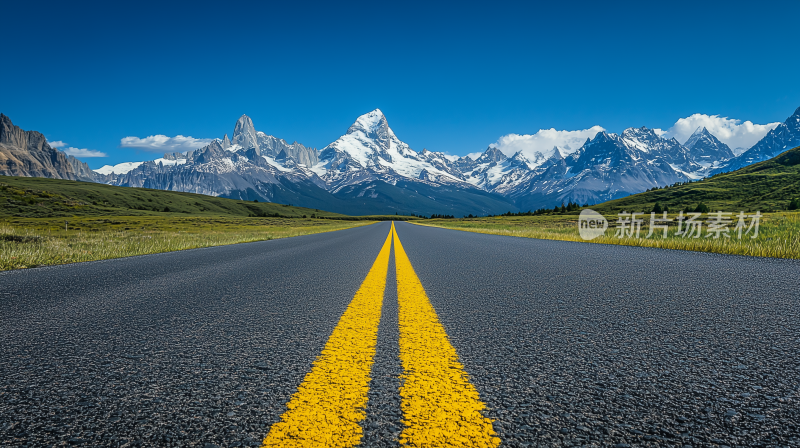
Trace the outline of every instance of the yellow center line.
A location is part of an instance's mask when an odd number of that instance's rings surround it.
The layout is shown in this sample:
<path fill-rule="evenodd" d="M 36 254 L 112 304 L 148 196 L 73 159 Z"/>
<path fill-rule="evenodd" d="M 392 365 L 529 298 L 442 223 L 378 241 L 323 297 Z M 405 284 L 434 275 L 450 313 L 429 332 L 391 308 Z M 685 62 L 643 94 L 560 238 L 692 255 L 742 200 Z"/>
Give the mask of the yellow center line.
<path fill-rule="evenodd" d="M 399 310 L 400 356 L 404 372 L 402 377 L 404 381 L 400 389 L 401 405 L 405 427 L 400 436 L 401 445 L 419 447 L 497 447 L 501 441 L 493 430 L 492 421 L 481 414 L 486 405 L 480 400 L 479 393 L 471 383 L 435 311 L 408 258 L 392 224 L 397 278 L 397 289 Z"/>
<path fill-rule="evenodd" d="M 359 443 L 363 435 L 360 423 L 366 416 L 365 408 L 367 403 L 371 367 L 375 357 L 377 334 L 389 262 L 392 232 L 390 232 L 378 256 L 363 283 L 339 321 L 321 353 L 287 405 L 287 411 L 282 415 L 281 420 L 273 425 L 263 442 L 261 447 L 353 447 Z"/>

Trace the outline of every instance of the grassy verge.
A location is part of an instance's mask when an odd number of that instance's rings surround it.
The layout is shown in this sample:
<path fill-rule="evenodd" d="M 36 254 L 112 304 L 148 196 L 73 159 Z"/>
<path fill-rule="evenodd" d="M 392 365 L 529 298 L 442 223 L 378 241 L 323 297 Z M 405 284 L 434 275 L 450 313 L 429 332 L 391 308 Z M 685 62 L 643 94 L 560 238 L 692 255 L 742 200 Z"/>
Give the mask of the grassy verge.
<path fill-rule="evenodd" d="M 605 235 L 589 241 L 590 243 L 611 244 L 685 250 L 754 256 L 800 259 L 800 213 L 792 212 L 763 214 L 758 237 L 754 239 L 747 237 L 737 238 L 733 232 L 733 226 L 730 226 L 732 237 L 728 239 L 705 238 L 707 226 L 703 225 L 703 236 L 697 239 L 676 236 L 677 227 L 671 224 L 666 239 L 657 231 L 649 238 L 645 238 L 649 231 L 649 226 L 643 226 L 641 234 L 642 238 L 617 238 L 613 236 L 617 215 L 606 215 L 610 225 Z M 416 222 L 420 224 L 480 233 L 544 239 L 584 242 L 578 231 L 578 214 L 573 215 L 558 215 L 431 220 Z M 649 220 L 649 214 L 645 218 L 645 225 Z"/>
<path fill-rule="evenodd" d="M 151 216 L 114 216 L 110 217 L 48 218 L 12 218 L 0 219 L 0 270 L 6 270 L 113 258 L 274 239 L 345 229 L 370 224 L 372 221 L 341 221 L 295 218 L 266 218 Z M 68 223 L 65 231 L 65 219 Z"/>
<path fill-rule="evenodd" d="M 0 176 L 0 217 L 21 218 L 34 218 L 88 216 L 102 217 L 117 216 L 169 216 L 180 213 L 186 216 L 209 216 L 299 218 L 352 218 L 345 215 L 320 210 L 274 203 L 255 202 L 236 200 L 191 193 L 113 186 L 93 183 L 43 178 Z"/>

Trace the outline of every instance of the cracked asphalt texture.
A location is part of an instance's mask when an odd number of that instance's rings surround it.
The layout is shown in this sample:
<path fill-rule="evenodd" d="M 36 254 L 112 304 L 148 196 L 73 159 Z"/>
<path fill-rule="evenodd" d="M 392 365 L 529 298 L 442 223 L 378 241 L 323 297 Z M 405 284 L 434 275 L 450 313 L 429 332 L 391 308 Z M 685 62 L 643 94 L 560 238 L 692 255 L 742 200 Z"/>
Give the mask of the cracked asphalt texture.
<path fill-rule="evenodd" d="M 468 374 L 488 407 L 504 446 L 800 446 L 800 262 L 485 235 L 396 223 L 399 237 Z M 389 230 L 389 222 L 366 227 L 272 241 L 2 273 L 0 283 L 0 446 L 183 446 L 214 447 L 258 446 L 273 422 L 277 421 L 372 265 Z M 396 446 L 400 425 L 396 290 L 392 255 L 364 428 L 364 446 Z"/>

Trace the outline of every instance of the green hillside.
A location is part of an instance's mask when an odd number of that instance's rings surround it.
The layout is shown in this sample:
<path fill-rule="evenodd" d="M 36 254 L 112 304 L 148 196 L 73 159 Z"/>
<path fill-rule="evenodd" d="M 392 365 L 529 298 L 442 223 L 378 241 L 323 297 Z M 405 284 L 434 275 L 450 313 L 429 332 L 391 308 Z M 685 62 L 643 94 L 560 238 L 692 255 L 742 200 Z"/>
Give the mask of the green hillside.
<path fill-rule="evenodd" d="M 309 217 L 346 218 L 348 216 L 314 209 L 270 203 L 234 200 L 190 193 L 112 186 L 94 183 L 43 178 L 0 176 L 0 217 L 16 217 L 35 218 L 85 216 L 169 216 L 192 215 L 246 217 L 290 217 L 294 218 Z"/>
<path fill-rule="evenodd" d="M 789 209 L 792 202 L 800 197 L 800 146 L 787 151 L 772 159 L 762 162 L 728 173 L 719 174 L 705 180 L 662 188 L 591 206 L 592 209 L 604 213 L 613 213 L 624 210 L 634 212 L 650 212 L 657 202 L 671 212 L 695 210 L 701 203 L 707 206 L 710 211 L 773 211 Z"/>
<path fill-rule="evenodd" d="M 473 213 L 488 214 L 497 214 L 512 211 L 516 212 L 518 208 L 500 196 L 495 194 L 476 189 L 464 189 L 445 186 L 432 186 L 422 183 L 407 181 L 397 181 L 395 185 L 382 181 L 372 181 L 341 188 L 335 195 L 338 199 L 346 201 L 350 207 L 357 210 L 361 207 L 370 207 L 374 209 L 375 205 L 370 204 L 379 204 L 381 209 L 386 210 L 397 211 L 401 214 L 414 214 L 429 215 L 433 214 L 463 216 Z"/>

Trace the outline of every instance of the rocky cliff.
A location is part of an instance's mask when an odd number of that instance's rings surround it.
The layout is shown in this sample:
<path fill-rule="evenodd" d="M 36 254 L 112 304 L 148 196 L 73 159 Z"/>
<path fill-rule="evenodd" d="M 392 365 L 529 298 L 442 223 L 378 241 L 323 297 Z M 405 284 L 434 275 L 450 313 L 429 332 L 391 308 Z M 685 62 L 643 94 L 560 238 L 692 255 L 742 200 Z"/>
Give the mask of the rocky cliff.
<path fill-rule="evenodd" d="M 0 113 L 0 175 L 28 177 L 43 177 L 72 180 L 95 181 L 95 173 L 84 163 L 74 157 L 50 147 L 44 135 L 36 131 L 25 131 L 14 125 L 6 115 Z"/>

